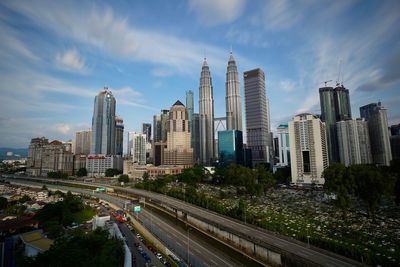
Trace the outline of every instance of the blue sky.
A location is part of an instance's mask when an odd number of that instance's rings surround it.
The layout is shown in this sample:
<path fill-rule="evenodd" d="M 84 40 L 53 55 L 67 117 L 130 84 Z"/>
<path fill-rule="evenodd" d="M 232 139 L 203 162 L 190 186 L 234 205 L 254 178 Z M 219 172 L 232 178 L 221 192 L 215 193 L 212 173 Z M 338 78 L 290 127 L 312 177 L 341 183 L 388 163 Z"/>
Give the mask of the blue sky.
<path fill-rule="evenodd" d="M 170 106 L 179 98 L 184 103 L 186 90 L 193 89 L 195 97 L 195 111 L 197 111 L 199 79 L 203 58 L 206 53 L 213 79 L 215 108 L 215 116 L 225 115 L 225 73 L 231 45 L 238 65 L 243 102 L 243 71 L 259 67 L 266 73 L 266 90 L 270 103 L 271 125 L 274 130 L 279 123 L 286 122 L 299 112 L 320 113 L 318 90 L 325 80 L 337 80 L 340 60 L 342 64 L 340 79 L 350 91 L 353 117 L 359 117 L 359 106 L 380 100 L 388 110 L 389 124 L 400 123 L 400 1 L 357 1 L 348 0 L 326 1 L 317 0 L 275 1 L 247 0 L 125 1 L 4 1 L 0 2 L 0 92 L 0 147 L 27 147 L 31 138 L 39 136 L 62 140 L 72 139 L 76 130 L 90 129 L 95 95 L 107 84 L 117 99 L 117 114 L 123 117 L 126 131 L 140 130 L 142 122 L 151 122 L 153 115 Z"/>

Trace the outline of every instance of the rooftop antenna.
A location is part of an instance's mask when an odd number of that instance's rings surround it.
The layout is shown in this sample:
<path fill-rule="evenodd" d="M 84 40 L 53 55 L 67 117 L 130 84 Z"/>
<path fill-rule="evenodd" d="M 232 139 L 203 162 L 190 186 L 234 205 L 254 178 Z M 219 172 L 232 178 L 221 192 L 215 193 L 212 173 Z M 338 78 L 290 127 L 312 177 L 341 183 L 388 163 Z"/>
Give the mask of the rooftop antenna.
<path fill-rule="evenodd" d="M 344 81 L 344 66 L 343 68 L 342 75 L 342 79 L 341 84 L 343 88 L 344 86 L 343 87 Z"/>
<path fill-rule="evenodd" d="M 204 47 L 204 60 L 206 60 L 206 49 Z"/>
<path fill-rule="evenodd" d="M 230 46 L 230 54 L 234 53 L 233 52 L 232 47 L 232 43 Z"/>

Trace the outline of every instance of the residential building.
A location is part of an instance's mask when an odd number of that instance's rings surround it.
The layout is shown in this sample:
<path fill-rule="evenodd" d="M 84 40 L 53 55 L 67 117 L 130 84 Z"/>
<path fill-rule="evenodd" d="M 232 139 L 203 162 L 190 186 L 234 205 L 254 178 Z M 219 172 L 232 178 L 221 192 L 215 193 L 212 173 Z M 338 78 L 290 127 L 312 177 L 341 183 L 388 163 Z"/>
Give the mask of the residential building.
<path fill-rule="evenodd" d="M 213 162 L 214 156 L 214 109 L 213 90 L 211 74 L 209 68 L 208 64 L 205 57 L 203 64 L 200 78 L 199 95 L 199 108 L 200 130 L 200 164 L 205 165 L 209 165 Z"/>
<path fill-rule="evenodd" d="M 227 130 L 237 130 L 242 131 L 242 110 L 241 105 L 240 86 L 239 77 L 235 60 L 231 51 L 228 63 L 226 75 L 226 118 Z"/>
<path fill-rule="evenodd" d="M 340 162 L 346 166 L 357 164 L 372 164 L 372 159 L 370 143 L 368 128 L 367 122 L 362 119 L 357 119 L 355 120 L 349 119 L 347 120 L 343 120 L 336 123 L 337 132 L 338 138 L 338 146 L 339 150 Z"/>
<path fill-rule="evenodd" d="M 87 155 L 81 154 L 78 154 L 74 155 L 74 174 L 76 174 L 78 170 L 82 168 L 86 168 L 86 161 Z"/>
<path fill-rule="evenodd" d="M 277 127 L 277 134 L 278 146 L 277 146 L 279 162 L 275 165 L 277 165 L 281 167 L 290 165 L 290 148 L 289 135 L 288 124 L 282 124 Z"/>
<path fill-rule="evenodd" d="M 360 116 L 366 120 L 368 124 L 369 133 L 371 146 L 371 151 L 374 164 L 381 165 L 389 166 L 392 159 L 392 155 L 391 151 L 386 110 L 381 104 L 381 102 L 373 103 L 360 107 Z"/>
<path fill-rule="evenodd" d="M 337 136 L 336 123 L 337 121 L 351 119 L 351 111 L 349 94 L 349 90 L 344 87 L 338 83 L 335 88 L 331 87 L 325 87 L 319 88 L 320 101 L 321 111 L 321 120 L 325 123 L 327 131 L 327 138 L 329 158 L 330 163 L 340 162 Z"/>
<path fill-rule="evenodd" d="M 86 162 L 86 167 L 88 174 L 89 177 L 101 177 L 105 176 L 105 173 L 107 169 L 116 169 L 123 170 L 123 158 L 120 156 L 111 155 L 97 154 L 90 154 L 92 155 L 88 155 Z"/>
<path fill-rule="evenodd" d="M 164 165 L 178 165 L 186 167 L 189 167 L 193 165 L 193 149 L 191 148 L 190 131 L 189 127 L 188 114 L 186 109 L 184 105 L 178 100 L 171 108 L 169 114 L 169 118 L 167 128 L 167 145 L 164 151 Z"/>
<path fill-rule="evenodd" d="M 329 165 L 326 140 L 326 132 L 325 123 L 315 116 L 308 113 L 296 115 L 288 124 L 291 164 L 291 171 L 292 183 L 299 184 L 324 184 L 323 172 Z"/>
<path fill-rule="evenodd" d="M 69 175 L 73 175 L 73 155 L 69 144 L 63 144 L 62 142 L 55 140 L 49 143 L 47 138 L 41 137 L 43 138 L 33 138 L 29 147 L 28 152 L 27 170 L 27 174 L 33 176 L 46 176 L 48 172 L 55 172 L 59 171 L 65 173 Z"/>
<path fill-rule="evenodd" d="M 114 97 L 112 93 L 108 88 L 109 87 L 105 87 L 95 98 L 94 105 L 94 109 L 92 123 L 92 135 L 91 150 L 91 154 L 96 154 L 115 155 L 115 114 L 116 102 Z"/>
<path fill-rule="evenodd" d="M 225 131 L 218 131 L 218 142 L 219 160 L 219 164 L 223 166 L 227 166 L 232 163 L 244 165 L 243 150 L 243 138 L 242 131 L 236 130 L 227 130 Z"/>
<path fill-rule="evenodd" d="M 80 131 L 75 133 L 74 148 L 73 153 L 76 154 L 81 155 L 79 154 L 86 155 L 90 154 L 91 143 L 92 135 L 92 131 L 90 130 L 83 130 L 85 131 Z"/>
<path fill-rule="evenodd" d="M 145 165 L 146 163 L 146 152 L 147 138 L 147 134 L 144 133 L 130 132 L 128 134 L 128 143 L 127 147 L 128 153 L 128 157 L 134 162 L 135 162 L 140 165 Z"/>
<path fill-rule="evenodd" d="M 244 72 L 244 89 L 245 101 L 246 119 L 247 141 L 247 147 L 252 151 L 252 163 L 253 167 L 259 163 L 271 163 L 273 158 L 272 139 L 272 134 L 270 130 L 269 109 L 268 100 L 266 96 L 265 81 L 265 74 L 260 68 Z"/>

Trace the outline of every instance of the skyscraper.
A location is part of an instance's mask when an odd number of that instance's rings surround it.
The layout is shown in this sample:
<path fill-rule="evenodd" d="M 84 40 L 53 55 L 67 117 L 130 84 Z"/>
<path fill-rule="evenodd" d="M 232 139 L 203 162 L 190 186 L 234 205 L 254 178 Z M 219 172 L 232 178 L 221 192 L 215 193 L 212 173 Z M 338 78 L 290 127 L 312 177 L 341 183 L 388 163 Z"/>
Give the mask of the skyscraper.
<path fill-rule="evenodd" d="M 115 155 L 123 156 L 123 143 L 124 127 L 123 120 L 122 118 L 117 116 L 115 120 Z"/>
<path fill-rule="evenodd" d="M 225 131 L 218 131 L 218 142 L 219 160 L 221 165 L 226 166 L 232 163 L 239 164 L 244 164 L 243 155 L 243 140 L 242 131 L 234 130 L 227 130 Z"/>
<path fill-rule="evenodd" d="M 151 142 L 152 134 L 152 128 L 151 123 L 143 123 L 142 126 L 142 133 L 146 135 L 146 139 L 149 143 Z"/>
<path fill-rule="evenodd" d="M 360 116 L 366 120 L 368 124 L 369 133 L 371 145 L 371 151 L 374 164 L 383 165 L 389 166 L 392 158 L 390 143 L 386 110 L 381 104 L 381 102 L 373 103 L 360 107 Z"/>
<path fill-rule="evenodd" d="M 323 184 L 324 180 L 322 176 L 323 171 L 329 166 L 326 142 L 326 137 L 325 124 L 318 118 L 312 114 L 304 113 L 295 116 L 288 124 L 290 149 L 291 153 L 291 170 L 292 182 L 298 184 Z"/>
<path fill-rule="evenodd" d="M 108 87 L 104 87 L 104 89 L 95 97 L 94 104 L 94 109 L 92 123 L 92 135 L 91 150 L 91 154 L 96 154 L 115 155 L 115 114 L 116 102 L 114 97 Z"/>
<path fill-rule="evenodd" d="M 239 78 L 236 63 L 231 51 L 230 57 L 228 63 L 226 75 L 226 116 L 227 130 L 237 130 L 242 131 L 242 113 L 241 106 L 240 85 Z"/>
<path fill-rule="evenodd" d="M 290 165 L 290 151 L 289 136 L 288 125 L 286 124 L 282 124 L 278 126 L 277 130 L 278 140 L 278 144 L 277 148 L 278 152 L 279 162 L 277 165 L 282 166 L 286 166 Z"/>
<path fill-rule="evenodd" d="M 87 131 L 82 131 L 76 132 L 75 136 L 74 145 L 74 154 L 79 155 L 86 155 L 90 154 L 91 143 L 92 135 L 92 131 L 90 130 L 85 130 Z"/>
<path fill-rule="evenodd" d="M 167 146 L 164 150 L 164 164 L 168 165 L 172 165 L 193 166 L 193 149 L 191 148 L 188 115 L 187 111 L 184 105 L 178 100 L 170 109 L 167 130 Z"/>
<path fill-rule="evenodd" d="M 191 136 L 191 140 L 193 151 L 193 160 L 194 164 L 200 164 L 200 117 L 198 113 L 194 113 L 192 119 L 192 126 L 191 131 L 192 129 Z"/>
<path fill-rule="evenodd" d="M 200 80 L 199 95 L 199 105 L 200 127 L 200 164 L 207 165 L 211 165 L 214 155 L 214 108 L 213 91 L 211 74 L 209 68 L 207 61 L 204 58 L 201 74 Z"/>
<path fill-rule="evenodd" d="M 349 94 L 349 90 L 342 85 L 337 84 L 337 88 L 329 87 L 325 87 L 319 88 L 320 101 L 321 111 L 321 120 L 325 123 L 327 131 L 327 136 L 329 159 L 330 163 L 338 162 L 340 161 L 338 147 L 337 133 L 336 126 L 336 122 L 342 120 L 351 119 L 351 112 Z"/>
<path fill-rule="evenodd" d="M 145 165 L 146 163 L 146 149 L 147 135 L 144 133 L 129 132 L 128 135 L 128 147 L 127 145 L 128 155 L 134 163 L 135 162 L 140 165 Z"/>
<path fill-rule="evenodd" d="M 338 143 L 340 162 L 346 166 L 357 164 L 368 164 L 372 163 L 371 149 L 367 123 L 364 119 L 350 120 L 343 120 L 336 123 L 337 127 Z"/>
<path fill-rule="evenodd" d="M 245 101 L 246 119 L 247 141 L 247 148 L 251 149 L 253 166 L 259 163 L 270 163 L 273 157 L 272 152 L 272 137 L 270 129 L 269 116 L 269 110 L 268 101 L 266 96 L 265 83 L 265 76 L 263 71 L 260 68 L 244 72 L 244 87 Z"/>
<path fill-rule="evenodd" d="M 190 91 L 186 91 L 186 107 L 188 114 L 188 119 L 190 124 L 191 124 L 194 110 L 194 102 L 193 91 L 189 90 Z"/>

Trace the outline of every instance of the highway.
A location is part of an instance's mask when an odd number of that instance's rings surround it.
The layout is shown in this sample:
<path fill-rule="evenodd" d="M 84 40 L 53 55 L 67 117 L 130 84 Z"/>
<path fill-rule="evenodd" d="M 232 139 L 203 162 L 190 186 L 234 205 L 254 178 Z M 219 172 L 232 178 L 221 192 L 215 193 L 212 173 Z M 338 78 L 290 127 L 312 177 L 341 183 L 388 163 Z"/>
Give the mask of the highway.
<path fill-rule="evenodd" d="M 192 266 L 246 266 L 243 263 L 233 258 L 233 257 L 212 244 L 218 241 L 207 242 L 194 233 L 195 229 L 188 230 L 178 226 L 170 221 L 166 220 L 156 213 L 148 210 L 146 208 L 142 208 L 139 218 L 142 223 L 147 229 L 158 237 L 168 247 L 177 255 L 186 262 L 189 260 Z M 125 200 L 117 197 L 108 195 L 104 193 L 96 193 L 92 190 L 56 185 L 45 185 L 50 189 L 54 189 L 69 190 L 73 192 L 89 195 L 93 195 L 113 204 L 117 206 L 123 207 Z M 125 224 L 119 224 L 120 229 L 126 238 L 127 244 L 133 254 L 136 258 L 137 266 L 144 266 L 144 262 L 143 258 L 138 252 L 134 243 L 138 242 L 137 238 L 133 234 Z M 21 181 L 11 180 L 13 184 L 42 186 L 42 184 L 32 181 Z M 152 254 L 152 263 L 159 266 L 159 262 Z M 252 266 L 257 266 L 257 264 L 247 259 L 246 264 L 252 264 Z M 145 249 L 150 256 L 152 253 Z M 141 241 L 140 245 L 145 248 Z M 190 256 L 188 257 L 188 250 Z"/>
<path fill-rule="evenodd" d="M 276 251 L 281 251 L 288 252 L 300 258 L 306 259 L 316 265 L 332 267 L 365 266 L 358 262 L 327 251 L 326 252 L 307 247 L 307 244 L 296 241 L 265 231 L 264 229 L 243 223 L 224 216 L 217 213 L 164 195 L 148 191 L 137 189 L 115 187 L 107 185 L 107 187 L 124 190 L 131 194 L 153 200 L 156 200 L 169 206 L 207 221 L 212 221 L 214 224 L 223 226 L 226 229 L 244 237 L 246 237 L 254 242 L 267 244 L 275 248 Z M 89 185 L 90 184 L 77 182 L 71 182 L 73 183 Z M 100 184 L 92 184 L 93 186 L 105 186 Z M 41 179 L 44 180 L 48 180 L 55 181 L 51 179 Z M 61 181 L 65 183 L 70 181 Z"/>

